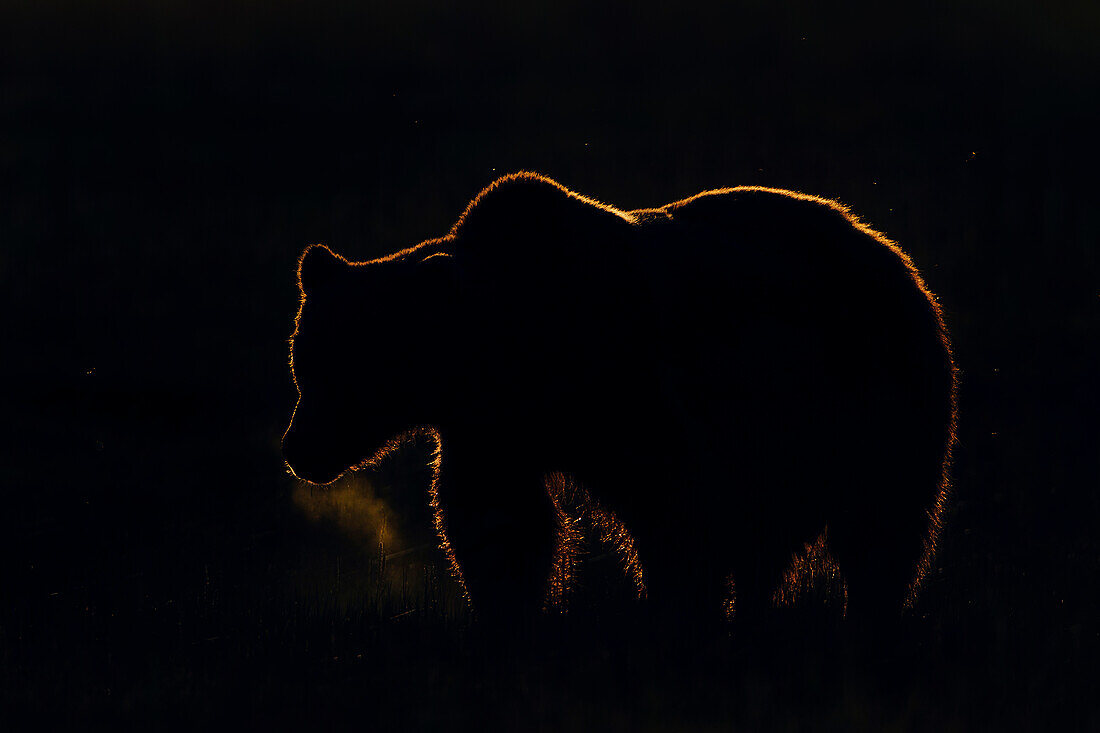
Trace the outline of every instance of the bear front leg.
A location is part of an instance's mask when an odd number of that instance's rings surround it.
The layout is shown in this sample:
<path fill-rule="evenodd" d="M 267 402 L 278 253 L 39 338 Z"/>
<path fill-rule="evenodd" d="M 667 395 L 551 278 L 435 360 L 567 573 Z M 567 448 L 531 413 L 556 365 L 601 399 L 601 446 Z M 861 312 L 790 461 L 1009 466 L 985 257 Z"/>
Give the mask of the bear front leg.
<path fill-rule="evenodd" d="M 453 441 L 444 440 L 441 471 L 437 492 L 446 538 L 465 584 L 475 616 L 493 633 L 505 633 L 537 615 L 545 603 L 557 531 L 556 514 L 540 474 L 519 466 L 515 456 L 500 448 L 500 443 Z"/>

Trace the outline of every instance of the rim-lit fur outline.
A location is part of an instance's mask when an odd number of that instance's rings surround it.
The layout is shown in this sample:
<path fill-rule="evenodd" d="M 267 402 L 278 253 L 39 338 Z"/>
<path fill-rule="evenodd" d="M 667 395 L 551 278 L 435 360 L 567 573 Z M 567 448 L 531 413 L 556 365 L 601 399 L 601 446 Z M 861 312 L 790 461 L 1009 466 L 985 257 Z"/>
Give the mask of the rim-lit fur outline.
<path fill-rule="evenodd" d="M 834 200 L 790 190 L 757 186 L 740 186 L 710 190 L 658 207 L 629 210 L 622 210 L 570 190 L 556 181 L 535 172 L 521 171 L 497 179 L 479 192 L 467 206 L 447 234 L 382 257 L 362 262 L 350 261 L 322 244 L 314 244 L 305 248 L 298 259 L 296 276 L 299 293 L 299 305 L 294 321 L 294 330 L 288 341 L 291 373 L 298 395 L 290 422 L 283 434 L 284 440 L 293 423 L 302 394 L 294 370 L 294 345 L 307 297 L 301 278 L 303 262 L 311 249 L 321 247 L 347 266 L 354 268 L 420 257 L 421 261 L 437 255 L 450 256 L 446 248 L 454 239 L 468 217 L 486 197 L 505 184 L 516 181 L 537 181 L 554 187 L 569 197 L 611 213 L 636 226 L 648 215 L 660 214 L 675 220 L 675 210 L 704 197 L 737 193 L 768 193 L 824 206 L 842 215 L 851 226 L 891 250 L 905 266 L 912 281 L 931 305 L 950 370 L 949 423 L 938 493 L 932 507 L 926 511 L 928 522 L 921 553 L 905 595 L 902 608 L 911 609 L 923 583 L 932 568 L 948 502 L 952 491 L 950 471 L 957 435 L 959 372 L 939 301 L 927 286 L 911 259 L 896 242 L 864 223 L 846 206 Z M 431 507 L 440 544 L 451 566 L 452 575 L 460 583 L 465 599 L 470 600 L 460 566 L 449 541 L 437 489 L 441 465 L 442 445 L 438 430 L 428 426 L 421 426 L 397 435 L 367 458 L 341 472 L 329 485 L 350 471 L 374 465 L 412 436 L 430 434 L 436 443 L 432 464 Z M 289 465 L 284 461 L 289 473 L 300 479 Z"/>

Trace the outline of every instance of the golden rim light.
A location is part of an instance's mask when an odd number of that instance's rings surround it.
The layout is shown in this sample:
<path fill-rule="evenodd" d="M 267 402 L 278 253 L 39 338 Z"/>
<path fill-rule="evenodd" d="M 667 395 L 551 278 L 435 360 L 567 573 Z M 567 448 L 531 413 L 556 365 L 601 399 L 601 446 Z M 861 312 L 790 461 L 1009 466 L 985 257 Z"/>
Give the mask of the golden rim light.
<path fill-rule="evenodd" d="M 454 256 L 447 249 L 469 216 L 488 195 L 505 184 L 515 181 L 536 181 L 553 186 L 567 196 L 617 216 L 633 225 L 639 225 L 647 214 L 659 213 L 674 219 L 675 210 L 702 197 L 742 192 L 763 192 L 822 205 L 842 214 L 851 226 L 891 250 L 903 262 L 913 282 L 932 307 L 950 369 L 949 423 L 938 493 L 932 507 L 927 511 L 928 527 L 924 537 L 922 551 L 905 594 L 903 608 L 912 609 L 925 578 L 931 571 L 952 487 L 950 477 L 953 451 L 957 441 L 958 373 L 941 306 L 906 253 L 894 241 L 861 221 L 850 209 L 837 201 L 794 191 L 756 186 L 742 186 L 710 190 L 660 207 L 624 211 L 572 191 L 552 179 L 533 172 L 522 171 L 499 178 L 480 191 L 468 205 L 447 234 L 382 257 L 362 262 L 350 261 L 322 244 L 309 245 L 299 256 L 296 273 L 300 300 L 289 342 L 289 362 L 298 398 L 283 440 L 289 432 L 301 400 L 301 390 L 294 372 L 294 346 L 307 296 L 302 281 L 302 265 L 311 248 L 321 247 L 347 267 L 356 268 L 419 257 L 421 261 L 438 256 Z M 628 579 L 633 583 L 638 599 L 646 594 L 644 574 L 632 536 L 615 515 L 601 507 L 586 490 L 563 474 L 550 474 L 545 481 L 560 526 L 545 598 L 545 608 L 565 608 L 568 586 L 575 573 L 576 558 L 584 539 L 578 535 L 582 517 L 587 519 L 603 541 L 613 548 Z M 431 460 L 430 504 L 439 545 L 467 602 L 471 602 L 460 564 L 448 539 L 445 516 L 438 495 L 443 446 L 438 429 L 421 425 L 390 440 L 368 458 L 342 471 L 328 486 L 349 471 L 373 467 L 397 450 L 403 443 L 414 437 L 425 437 L 434 442 Z M 810 576 L 822 577 L 843 587 L 842 602 L 846 609 L 847 591 L 838 567 L 828 552 L 825 531 L 813 543 L 807 544 L 804 555 L 794 557 L 771 601 L 776 605 L 788 605 L 802 598 Z M 736 605 L 735 581 L 730 577 L 725 609 L 731 619 Z M 300 479 L 289 465 L 284 461 L 289 473 Z"/>

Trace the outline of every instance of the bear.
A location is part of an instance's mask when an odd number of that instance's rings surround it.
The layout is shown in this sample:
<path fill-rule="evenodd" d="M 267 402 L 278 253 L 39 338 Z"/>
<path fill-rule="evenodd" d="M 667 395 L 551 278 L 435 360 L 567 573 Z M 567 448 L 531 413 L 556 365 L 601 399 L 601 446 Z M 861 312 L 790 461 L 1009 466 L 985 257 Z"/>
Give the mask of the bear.
<path fill-rule="evenodd" d="M 575 485 L 620 529 L 642 594 L 657 608 L 720 610 L 755 613 L 779 603 L 783 578 L 803 547 L 836 562 L 843 577 L 849 615 L 888 619 L 910 608 L 931 565 L 950 490 L 949 469 L 956 424 L 956 368 L 941 308 L 905 252 L 837 202 L 793 191 L 749 186 L 712 190 L 656 208 L 622 210 L 572 191 L 546 176 L 524 171 L 495 180 L 472 200 L 447 234 L 367 262 L 351 262 L 321 244 L 306 248 L 298 262 L 299 307 L 290 341 L 290 367 L 299 396 L 282 443 L 284 461 L 296 478 L 328 484 L 348 470 L 375 465 L 412 434 L 434 440 L 432 500 L 440 542 L 476 614 L 503 622 L 546 606 L 548 577 L 558 576 L 566 515 L 550 486 Z"/>

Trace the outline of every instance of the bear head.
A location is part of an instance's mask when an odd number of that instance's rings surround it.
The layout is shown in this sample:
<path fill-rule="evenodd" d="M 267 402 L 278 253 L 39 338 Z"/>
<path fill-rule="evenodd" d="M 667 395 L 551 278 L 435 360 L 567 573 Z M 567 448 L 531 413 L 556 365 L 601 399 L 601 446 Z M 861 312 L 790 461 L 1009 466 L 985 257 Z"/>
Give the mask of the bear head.
<path fill-rule="evenodd" d="M 408 250 L 390 257 L 360 263 L 350 262 L 322 245 L 307 247 L 299 261 L 300 306 L 290 344 L 291 373 L 300 395 L 282 442 L 283 456 L 293 475 L 313 483 L 330 483 L 350 468 L 370 461 L 388 440 L 412 429 L 437 422 L 446 387 L 445 349 L 440 345 L 451 331 L 444 324 L 448 317 L 447 293 L 453 270 L 452 258 L 445 253 Z"/>

